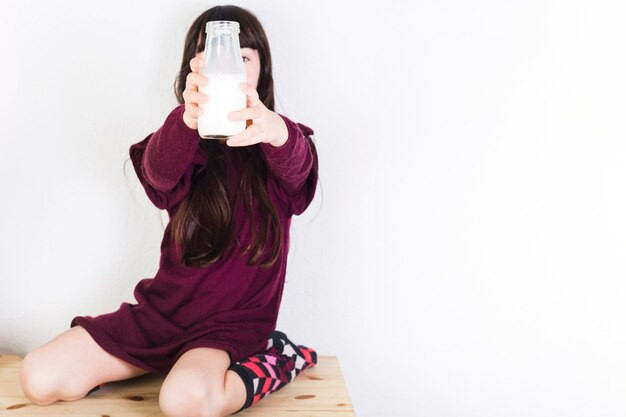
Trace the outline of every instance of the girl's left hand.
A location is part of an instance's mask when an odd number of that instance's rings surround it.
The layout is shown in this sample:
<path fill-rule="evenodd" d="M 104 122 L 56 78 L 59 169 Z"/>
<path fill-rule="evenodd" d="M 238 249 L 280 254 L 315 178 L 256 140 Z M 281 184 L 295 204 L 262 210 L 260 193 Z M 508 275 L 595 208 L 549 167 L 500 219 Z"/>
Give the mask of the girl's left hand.
<path fill-rule="evenodd" d="M 269 143 L 273 146 L 278 147 L 283 145 L 288 140 L 288 131 L 285 123 L 281 116 L 267 108 L 259 98 L 258 92 L 250 85 L 244 82 L 240 86 L 245 93 L 247 98 L 247 106 L 245 109 L 234 111 L 229 114 L 229 119 L 234 121 L 241 120 L 252 120 L 252 123 L 243 132 L 229 137 L 226 143 L 230 146 L 247 146 L 262 142 Z"/>

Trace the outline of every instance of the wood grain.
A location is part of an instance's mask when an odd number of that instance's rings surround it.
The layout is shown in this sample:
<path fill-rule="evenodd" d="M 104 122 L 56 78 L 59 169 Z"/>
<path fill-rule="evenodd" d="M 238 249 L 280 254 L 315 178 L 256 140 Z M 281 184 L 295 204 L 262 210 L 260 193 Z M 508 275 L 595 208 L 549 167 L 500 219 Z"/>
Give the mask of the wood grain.
<path fill-rule="evenodd" d="M 24 395 L 19 382 L 19 368 L 23 358 L 13 355 L 0 355 L 0 416 L 70 416 L 93 417 L 153 417 L 164 416 L 158 406 L 158 395 L 164 377 L 150 374 L 123 381 L 109 382 L 102 388 L 79 400 L 73 401 L 60 401 L 47 406 L 39 406 L 29 401 Z M 293 381 L 281 389 L 271 394 L 249 408 L 237 414 L 243 417 L 278 417 L 282 416 L 297 417 L 355 417 L 354 412 L 336 356 L 320 356 L 315 367 L 305 370 Z"/>

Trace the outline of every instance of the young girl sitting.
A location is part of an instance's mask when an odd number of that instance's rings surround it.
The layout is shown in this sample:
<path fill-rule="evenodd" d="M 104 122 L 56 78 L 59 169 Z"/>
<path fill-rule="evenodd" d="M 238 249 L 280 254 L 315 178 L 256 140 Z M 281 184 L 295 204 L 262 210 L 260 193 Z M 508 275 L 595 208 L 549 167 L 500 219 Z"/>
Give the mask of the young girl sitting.
<path fill-rule="evenodd" d="M 159 396 L 160 408 L 166 416 L 225 416 L 241 411 L 291 381 L 302 371 L 318 363 L 315 350 L 296 344 L 275 328 L 284 287 L 291 216 L 301 214 L 311 202 L 316 190 L 318 164 L 312 129 L 275 112 L 271 56 L 267 38 L 260 22 L 250 11 L 234 6 L 216 6 L 201 14 L 191 25 L 186 38 L 181 68 L 175 84 L 178 103 L 158 130 L 131 146 L 129 153 L 137 176 L 152 204 L 167 211 L 170 219 L 164 232 L 157 276 L 140 280 L 133 291 L 137 303 L 122 303 L 117 311 L 97 316 L 77 316 L 71 321 L 70 328 L 24 358 L 19 378 L 26 396 L 38 405 L 79 399 L 106 383 L 135 377 L 149 372 L 166 375 Z M 248 81 L 240 86 L 247 96 L 246 108 L 230 113 L 231 120 L 252 120 L 245 131 L 223 141 L 200 138 L 196 127 L 201 104 L 212 100 L 197 89 L 211 81 L 200 74 L 207 21 L 232 20 L 240 23 L 240 44 Z"/>

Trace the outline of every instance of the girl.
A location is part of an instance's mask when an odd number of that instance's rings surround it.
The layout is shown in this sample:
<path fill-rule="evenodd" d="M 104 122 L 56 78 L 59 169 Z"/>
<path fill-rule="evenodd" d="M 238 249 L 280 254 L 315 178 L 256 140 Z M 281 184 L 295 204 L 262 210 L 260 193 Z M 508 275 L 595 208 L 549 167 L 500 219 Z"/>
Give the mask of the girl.
<path fill-rule="evenodd" d="M 133 290 L 137 304 L 123 303 L 117 311 L 93 317 L 77 316 L 71 321 L 70 328 L 24 358 L 19 378 L 27 398 L 40 405 L 79 399 L 109 381 L 123 380 L 150 372 L 166 375 L 158 397 L 161 410 L 168 416 L 198 415 L 225 416 L 243 410 L 290 381 L 302 371 L 317 364 L 316 351 L 292 342 L 275 328 L 284 285 L 291 216 L 303 213 L 315 195 L 318 164 L 312 129 L 275 112 L 270 48 L 263 28 L 253 13 L 235 6 L 215 6 L 196 18 L 186 36 L 182 65 L 175 84 L 178 104 L 158 130 L 130 147 L 129 154 L 139 180 L 155 207 L 167 210 L 170 220 L 164 231 L 159 269 L 155 277 L 142 279 Z M 199 92 L 197 87 L 211 81 L 200 74 L 206 22 L 214 20 L 232 20 L 240 23 L 240 44 L 248 81 L 240 85 L 247 97 L 246 108 L 230 113 L 231 120 L 252 120 L 245 131 L 222 141 L 200 139 L 197 130 L 198 105 L 212 99 Z"/>

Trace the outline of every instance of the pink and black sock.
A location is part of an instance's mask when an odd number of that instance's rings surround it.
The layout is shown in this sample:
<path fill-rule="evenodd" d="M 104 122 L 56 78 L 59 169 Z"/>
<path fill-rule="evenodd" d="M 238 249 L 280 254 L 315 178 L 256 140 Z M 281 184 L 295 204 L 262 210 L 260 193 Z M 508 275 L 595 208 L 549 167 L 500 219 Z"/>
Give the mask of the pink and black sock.
<path fill-rule="evenodd" d="M 314 366 L 317 362 L 317 353 L 312 349 L 302 345 L 296 345 L 288 339 L 284 333 L 274 330 L 268 339 L 267 351 L 244 359 L 231 365 L 229 369 L 235 371 L 242 379 L 246 387 L 246 401 L 243 406 L 238 412 L 251 406 L 269 394 L 278 390 L 293 380 L 301 371 Z"/>

